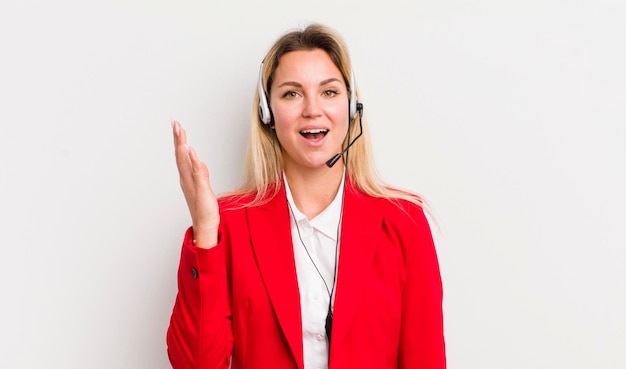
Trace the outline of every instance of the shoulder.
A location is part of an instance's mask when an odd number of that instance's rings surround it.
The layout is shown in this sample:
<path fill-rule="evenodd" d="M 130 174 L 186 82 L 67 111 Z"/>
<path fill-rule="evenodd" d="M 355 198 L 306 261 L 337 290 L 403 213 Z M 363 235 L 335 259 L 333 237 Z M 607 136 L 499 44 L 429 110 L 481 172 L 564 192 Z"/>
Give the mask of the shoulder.
<path fill-rule="evenodd" d="M 227 195 L 218 197 L 218 202 L 220 215 L 222 223 L 223 223 L 229 220 L 245 217 L 246 209 L 250 207 L 250 204 L 255 198 L 254 194 L 229 194 Z"/>
<path fill-rule="evenodd" d="M 387 225 L 392 226 L 399 227 L 404 229 L 408 228 L 419 229 L 429 228 L 427 219 L 423 207 L 416 203 L 405 199 L 389 198 L 381 198 L 377 201 L 382 212 L 383 216 L 383 220 Z"/>
<path fill-rule="evenodd" d="M 347 189 L 353 198 L 364 207 L 368 207 L 373 206 L 378 213 L 382 215 L 384 223 L 390 223 L 405 226 L 421 226 L 428 225 L 423 206 L 423 202 L 421 197 L 415 194 L 405 191 L 392 188 L 387 188 L 387 193 L 379 196 L 368 194 L 361 190 L 350 184 Z"/>
<path fill-rule="evenodd" d="M 246 209 L 262 207 L 269 203 L 274 201 L 281 193 L 284 188 L 281 182 L 270 184 L 262 188 L 255 190 L 248 190 L 242 189 L 229 193 L 218 196 L 218 202 L 220 209 L 220 213 L 243 211 Z"/>
<path fill-rule="evenodd" d="M 384 216 L 403 221 L 410 221 L 422 223 L 426 220 L 424 213 L 425 202 L 421 196 L 416 193 L 409 191 L 382 184 L 361 186 L 349 176 L 347 181 L 346 192 L 363 206 L 374 204 L 378 211 L 382 212 Z"/>
<path fill-rule="evenodd" d="M 222 236 L 238 232 L 247 224 L 247 214 L 248 205 L 254 197 L 253 195 L 230 194 L 218 197 L 218 201 L 220 218 L 220 232 Z"/>
<path fill-rule="evenodd" d="M 392 241 L 391 243 L 397 246 L 404 256 L 406 264 L 414 263 L 418 260 L 436 260 L 436 255 L 432 231 L 428 219 L 424 210 L 420 205 L 408 200 L 402 199 L 380 199 L 380 205 L 382 212 L 382 228 L 386 238 Z"/>
<path fill-rule="evenodd" d="M 254 200 L 255 196 L 254 194 L 230 194 L 218 197 L 218 203 L 221 211 L 228 211 L 245 208 L 250 202 Z"/>

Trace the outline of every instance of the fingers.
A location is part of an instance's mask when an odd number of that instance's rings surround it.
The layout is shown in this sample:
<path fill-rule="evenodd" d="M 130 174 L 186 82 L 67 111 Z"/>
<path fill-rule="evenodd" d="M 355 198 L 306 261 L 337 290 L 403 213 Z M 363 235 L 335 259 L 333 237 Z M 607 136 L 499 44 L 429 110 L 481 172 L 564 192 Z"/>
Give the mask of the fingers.
<path fill-rule="evenodd" d="M 211 191 L 208 168 L 199 158 L 196 151 L 191 147 L 187 143 L 186 131 L 182 127 L 179 121 L 173 120 L 172 124 L 175 147 L 176 160 L 179 172 L 181 183 L 184 190 L 189 185 L 194 187 L 197 185 L 207 188 Z"/>
<path fill-rule="evenodd" d="M 189 148 L 187 144 L 186 132 L 181 126 L 179 121 L 173 120 L 172 125 L 174 141 L 176 161 L 180 176 L 181 176 L 181 180 L 191 179 L 192 166 L 189 154 L 190 152 Z"/>
<path fill-rule="evenodd" d="M 180 144 L 186 144 L 186 133 L 182 127 L 179 121 L 175 120 L 172 120 L 171 124 L 172 124 L 173 135 L 174 141 L 174 145 L 177 146 Z"/>
<path fill-rule="evenodd" d="M 175 146 L 177 142 L 177 137 L 179 136 L 180 132 L 180 123 L 176 120 L 173 119 L 171 122 L 173 133 L 174 142 Z"/>
<path fill-rule="evenodd" d="M 182 127 L 180 123 L 180 122 L 174 120 L 172 123 L 173 135 L 175 148 L 177 149 L 187 144 L 186 132 Z"/>
<path fill-rule="evenodd" d="M 202 182 L 208 182 L 208 168 L 204 163 L 199 160 L 197 153 L 193 148 L 188 146 L 189 150 L 189 156 L 191 164 L 191 167 L 195 183 Z"/>
<path fill-rule="evenodd" d="M 202 168 L 203 163 L 199 160 L 197 153 L 193 147 L 187 146 L 189 151 L 189 157 L 192 167 L 193 172 L 194 170 L 194 174 L 200 171 Z"/>

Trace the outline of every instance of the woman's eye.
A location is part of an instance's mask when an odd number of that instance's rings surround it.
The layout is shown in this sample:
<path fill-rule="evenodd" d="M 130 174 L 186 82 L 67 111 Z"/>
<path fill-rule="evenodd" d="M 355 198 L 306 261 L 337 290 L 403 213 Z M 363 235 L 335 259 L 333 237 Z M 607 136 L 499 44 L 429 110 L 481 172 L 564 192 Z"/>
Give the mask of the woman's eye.
<path fill-rule="evenodd" d="M 293 98 L 297 97 L 297 93 L 294 91 L 287 91 L 283 96 L 283 97 L 288 98 Z"/>
<path fill-rule="evenodd" d="M 328 97 L 332 97 L 336 95 L 337 93 L 336 91 L 332 90 L 327 90 L 323 92 L 324 96 Z"/>

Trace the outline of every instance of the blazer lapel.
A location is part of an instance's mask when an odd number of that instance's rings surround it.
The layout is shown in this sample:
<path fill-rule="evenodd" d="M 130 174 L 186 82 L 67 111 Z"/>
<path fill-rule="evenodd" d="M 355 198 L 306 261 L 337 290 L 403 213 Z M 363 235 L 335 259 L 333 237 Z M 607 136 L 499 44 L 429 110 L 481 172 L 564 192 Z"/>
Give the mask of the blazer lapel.
<path fill-rule="evenodd" d="M 289 215 L 284 186 L 271 201 L 261 206 L 247 209 L 252 245 L 258 265 L 261 274 L 275 314 L 299 369 L 303 367 L 302 326 L 300 300 L 291 235 Z"/>
<path fill-rule="evenodd" d="M 370 271 L 382 222 L 382 215 L 375 199 L 362 194 L 350 185 L 346 189 L 342 220 L 338 270 L 331 344 L 331 357 L 333 350 L 340 348 L 341 342 L 345 337 L 354 316 L 355 309 L 358 305 L 362 295 L 367 287 L 362 281 L 363 274 Z M 346 181 L 346 186 L 350 182 Z"/>

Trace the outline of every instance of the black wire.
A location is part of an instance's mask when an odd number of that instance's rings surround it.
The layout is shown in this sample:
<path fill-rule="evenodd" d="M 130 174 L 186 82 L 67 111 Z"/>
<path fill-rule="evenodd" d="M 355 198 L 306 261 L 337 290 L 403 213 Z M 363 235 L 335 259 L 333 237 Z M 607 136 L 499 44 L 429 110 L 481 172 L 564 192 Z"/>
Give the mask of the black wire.
<path fill-rule="evenodd" d="M 330 299 L 329 306 L 329 311 L 331 311 L 332 299 L 334 292 L 336 284 L 337 268 L 338 267 L 337 262 L 339 240 L 341 221 L 343 210 L 343 205 L 345 189 L 342 194 L 341 211 L 337 228 L 336 244 L 335 251 L 335 261 L 333 279 L 333 283 L 332 290 L 328 288 L 328 284 L 318 268 L 301 236 L 301 234 L 293 209 L 288 201 L 287 203 L 289 208 L 297 230 L 298 237 L 305 250 L 305 251 L 316 271 L 322 280 L 324 284 Z M 345 183 L 344 185 L 344 190 L 345 188 Z"/>

